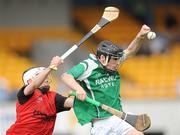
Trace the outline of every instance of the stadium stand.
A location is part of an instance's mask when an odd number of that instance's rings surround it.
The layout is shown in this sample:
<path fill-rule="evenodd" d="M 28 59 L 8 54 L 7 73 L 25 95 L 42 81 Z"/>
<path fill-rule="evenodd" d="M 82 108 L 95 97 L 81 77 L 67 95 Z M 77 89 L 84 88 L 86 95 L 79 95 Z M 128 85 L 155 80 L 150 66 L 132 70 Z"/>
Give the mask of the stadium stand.
<path fill-rule="evenodd" d="M 35 65 L 31 60 L 25 57 L 19 56 L 11 50 L 6 47 L 7 46 L 0 45 L 0 76 L 6 78 L 8 80 L 9 80 L 10 89 L 8 90 L 17 90 L 21 85 L 22 87 L 21 75 L 23 71 L 32 66 Z"/>
<path fill-rule="evenodd" d="M 139 21 L 135 20 L 132 16 L 128 15 L 124 10 L 120 8 L 120 15 L 118 19 L 114 21 L 111 25 L 107 26 L 106 29 L 102 29 L 102 30 L 96 33 L 95 38 L 99 40 L 105 39 L 109 40 L 113 40 L 114 42 L 126 44 L 130 42 L 136 34 L 136 33 L 139 29 L 140 25 L 141 26 Z M 73 14 L 75 21 L 75 22 L 79 23 L 81 28 L 83 28 L 86 32 L 90 30 L 91 28 L 95 26 L 95 25 L 99 20 L 102 15 L 102 13 L 104 9 L 101 7 L 79 7 L 74 9 Z M 128 33 L 128 37 L 127 35 Z"/>
<path fill-rule="evenodd" d="M 179 72 L 180 64 L 177 59 L 180 59 L 179 52 L 180 54 L 180 50 L 179 43 L 178 45 L 173 47 L 169 53 L 170 54 L 154 55 L 149 57 L 139 56 L 131 59 L 126 62 L 123 66 L 121 70 L 124 76 L 129 79 L 132 83 L 125 83 L 128 85 L 126 85 L 122 83 L 122 92 L 125 97 L 143 98 L 147 99 L 148 98 L 159 98 L 157 99 L 166 98 L 176 98 L 177 94 L 177 82 L 180 76 L 180 70 Z"/>
<path fill-rule="evenodd" d="M 32 46 L 34 42 L 45 39 L 48 40 L 48 39 L 55 40 L 63 39 L 71 41 L 73 43 L 74 43 L 80 40 L 82 36 L 83 35 L 79 33 L 75 30 L 70 28 L 61 27 L 59 28 L 53 27 L 49 28 L 6 28 L 8 29 L 3 28 L 1 29 L 0 34 L 0 42 L 1 44 L 6 46 L 15 51 L 23 53 L 23 52 L 26 53 L 30 51 Z"/>
<path fill-rule="evenodd" d="M 178 42 L 176 45 L 172 45 L 171 49 L 168 54 L 153 55 L 148 57 L 142 56 L 137 56 L 129 60 L 119 69 L 122 74 L 123 81 L 122 86 L 122 93 L 125 98 L 134 99 L 147 99 L 147 97 L 150 99 L 155 98 L 159 99 L 164 98 L 176 98 L 177 94 L 176 87 L 178 78 L 180 75 L 179 69 L 180 67 L 179 61 L 180 45 Z M 0 42 L 1 54 L 0 52 L 1 65 L 6 65 L 6 68 L 3 66 L 0 67 L 0 76 L 3 76 L 10 80 L 12 89 L 16 89 L 22 85 L 19 78 L 22 72 L 26 69 L 34 64 L 29 58 L 20 56 L 16 52 L 24 53 L 25 54 L 30 52 L 33 43 L 39 40 L 48 39 L 59 40 L 63 39 L 75 43 L 81 39 L 84 35 L 78 31 L 75 25 L 76 29 L 68 28 L 62 27 L 64 28 L 18 28 L 14 29 L 6 28 L 8 29 L 1 28 L 0 33 Z M 136 19 L 130 16 L 124 11 L 120 9 L 121 13 L 119 18 L 105 29 L 102 30 L 96 33 L 93 37 L 99 41 L 104 39 L 111 40 L 116 43 L 121 43 L 126 46 L 133 38 L 135 36 L 141 25 Z M 97 22 L 100 18 L 98 17 L 102 15 L 103 8 L 89 7 L 80 7 L 74 9 L 73 16 L 76 22 L 78 22 L 87 33 Z M 97 43 L 93 40 L 88 40 L 82 48 L 86 49 L 90 52 L 94 51 Z"/>
<path fill-rule="evenodd" d="M 83 35 L 77 31 L 73 29 L 66 28 L 61 28 L 11 28 L 13 29 L 7 28 L 8 29 L 2 28 L 0 31 L 0 65 L 4 65 L 5 66 L 0 66 L 0 76 L 1 76 L 9 80 L 10 84 L 10 91 L 16 90 L 20 87 L 22 86 L 21 75 L 25 70 L 31 67 L 36 65 L 37 64 L 32 62 L 34 61 L 27 55 L 25 54 L 29 54 L 33 45 L 33 43 L 42 40 L 66 40 L 71 42 L 74 43 L 78 41 L 82 38 Z M 89 41 L 88 41 L 85 46 L 82 46 L 82 48 L 87 49 L 88 47 L 88 50 L 93 51 L 91 46 L 90 45 L 94 44 L 93 42 Z M 56 82 L 55 78 L 52 80 Z M 54 88 L 55 86 L 57 84 L 54 84 Z"/>
<path fill-rule="evenodd" d="M 169 6 L 165 5 L 159 5 L 155 7 L 155 26 L 156 30 L 162 32 L 166 32 L 167 30 L 166 26 L 165 25 L 165 18 L 166 18 L 168 14 L 172 14 L 179 23 L 180 21 L 180 16 L 179 11 L 180 7 L 177 3 L 177 5 L 167 5 Z"/>
<path fill-rule="evenodd" d="M 148 57 L 144 56 L 137 56 L 129 60 L 119 69 L 122 74 L 123 81 L 122 86 L 122 90 L 121 90 L 123 97 L 130 99 L 151 99 L 155 98 L 160 99 L 166 98 L 172 99 L 176 98 L 177 94 L 176 86 L 177 84 L 178 76 L 180 76 L 180 72 L 179 71 L 180 65 L 178 61 L 179 57 L 180 49 L 180 45 L 178 42 L 177 45 L 172 45 L 172 47 L 168 54 L 152 55 Z M 134 18 L 133 18 L 120 8 L 121 13 L 119 18 L 109 26 L 101 31 L 94 35 L 95 39 L 100 40 L 112 40 L 113 42 L 127 44 L 132 40 L 141 26 L 139 22 Z M 87 31 L 93 27 L 99 19 L 103 10 L 103 8 L 91 7 L 79 7 L 74 9 L 74 17 L 76 22 L 86 31 Z M 158 16 L 159 23 L 162 20 L 162 16 Z M 159 13 L 161 12 L 162 8 L 158 9 Z M 161 23 L 156 25 L 157 27 L 162 25 Z M 177 9 L 175 14 L 179 15 L 178 14 Z"/>

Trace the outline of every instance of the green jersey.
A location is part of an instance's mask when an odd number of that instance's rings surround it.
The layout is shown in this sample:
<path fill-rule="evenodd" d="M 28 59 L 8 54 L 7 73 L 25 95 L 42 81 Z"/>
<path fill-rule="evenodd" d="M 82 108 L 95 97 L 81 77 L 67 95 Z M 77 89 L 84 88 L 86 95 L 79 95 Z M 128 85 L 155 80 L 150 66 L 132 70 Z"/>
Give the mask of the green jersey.
<path fill-rule="evenodd" d="M 120 99 L 119 100 L 120 94 L 120 76 L 118 72 L 110 73 L 105 70 L 102 66 L 100 62 L 96 59 L 95 55 L 91 54 L 90 54 L 88 59 L 85 60 L 81 62 L 77 65 L 71 68 L 67 73 L 71 75 L 76 79 L 86 92 L 88 96 L 102 103 L 112 107 L 118 110 L 122 110 Z M 73 108 L 79 123 L 82 125 L 92 121 L 92 119 L 97 118 L 105 118 L 111 116 L 113 115 L 103 110 L 99 107 L 92 105 L 86 102 L 83 102 L 77 99 L 75 99 Z"/>

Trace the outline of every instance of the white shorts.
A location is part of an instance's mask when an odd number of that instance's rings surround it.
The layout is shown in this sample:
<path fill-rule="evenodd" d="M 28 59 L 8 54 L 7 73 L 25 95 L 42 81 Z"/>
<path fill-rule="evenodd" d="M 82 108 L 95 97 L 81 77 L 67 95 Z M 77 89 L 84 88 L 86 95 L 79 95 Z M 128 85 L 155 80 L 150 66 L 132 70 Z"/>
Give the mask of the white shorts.
<path fill-rule="evenodd" d="M 94 135 L 126 135 L 126 133 L 130 130 L 134 128 L 135 127 L 133 127 L 129 124 L 123 120 L 116 116 L 112 116 L 110 117 L 105 119 L 99 120 L 93 123 L 93 127 L 91 129 L 91 134 Z"/>

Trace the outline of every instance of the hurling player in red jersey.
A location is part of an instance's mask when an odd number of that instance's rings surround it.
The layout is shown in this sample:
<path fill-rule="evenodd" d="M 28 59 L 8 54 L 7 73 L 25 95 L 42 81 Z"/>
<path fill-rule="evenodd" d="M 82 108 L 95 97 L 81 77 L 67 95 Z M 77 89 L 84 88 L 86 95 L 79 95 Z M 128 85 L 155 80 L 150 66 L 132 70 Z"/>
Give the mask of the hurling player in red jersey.
<path fill-rule="evenodd" d="M 69 98 L 62 96 L 59 94 L 50 90 L 50 86 L 48 76 L 54 67 L 56 67 L 62 64 L 63 62 L 60 57 L 56 56 L 54 57 L 53 57 L 49 66 L 50 67 L 44 68 L 46 67 L 40 67 L 32 68 L 24 72 L 22 77 L 23 77 L 24 86 L 20 89 L 17 95 L 16 110 L 16 122 L 7 130 L 6 134 L 9 135 L 52 135 L 52 134 L 54 127 L 56 118 L 56 114 L 60 112 L 70 110 L 70 109 L 73 105 L 73 98 Z"/>

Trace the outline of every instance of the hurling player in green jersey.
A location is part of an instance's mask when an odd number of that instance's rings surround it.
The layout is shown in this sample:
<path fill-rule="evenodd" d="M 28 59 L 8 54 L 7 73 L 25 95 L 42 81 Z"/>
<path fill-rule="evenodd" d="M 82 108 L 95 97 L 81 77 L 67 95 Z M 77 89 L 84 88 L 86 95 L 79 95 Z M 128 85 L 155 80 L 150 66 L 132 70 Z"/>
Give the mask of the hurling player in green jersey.
<path fill-rule="evenodd" d="M 61 78 L 65 84 L 66 84 L 72 89 L 76 91 L 76 98 L 74 104 L 74 111 L 78 120 L 81 125 L 91 122 L 92 124 L 91 134 L 96 135 L 142 135 L 143 133 L 138 131 L 133 127 L 125 121 L 105 111 L 100 108 L 83 101 L 86 97 L 86 95 L 102 103 L 112 107 L 118 110 L 122 111 L 122 105 L 120 99 L 120 83 L 121 77 L 117 70 L 118 66 L 124 61 L 137 52 L 141 45 L 143 41 L 147 36 L 147 33 L 151 31 L 150 27 L 143 25 L 138 33 L 134 39 L 127 48 L 124 50 L 115 44 L 109 41 L 101 41 L 97 48 L 96 54 L 90 54 L 88 58 L 73 67 L 61 76 Z"/>

